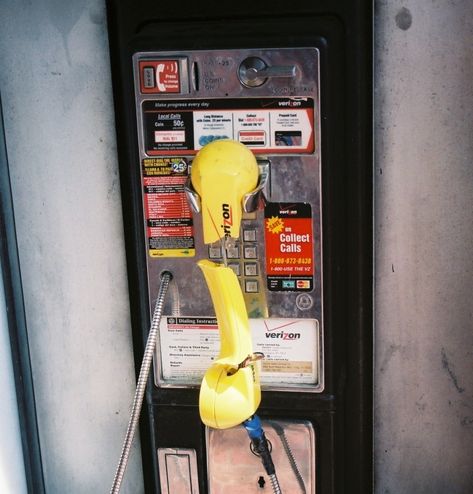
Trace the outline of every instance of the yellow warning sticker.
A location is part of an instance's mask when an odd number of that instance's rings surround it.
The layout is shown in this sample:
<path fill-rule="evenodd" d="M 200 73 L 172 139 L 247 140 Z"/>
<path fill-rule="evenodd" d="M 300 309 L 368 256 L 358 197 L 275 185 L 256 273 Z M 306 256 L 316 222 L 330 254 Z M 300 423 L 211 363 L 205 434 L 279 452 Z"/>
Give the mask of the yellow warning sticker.
<path fill-rule="evenodd" d="M 313 365 L 311 361 L 293 361 L 271 360 L 262 360 L 262 372 L 287 373 L 312 373 L 313 369 Z"/>
<path fill-rule="evenodd" d="M 175 249 L 150 249 L 149 252 L 150 257 L 154 258 L 167 257 L 195 257 L 195 249 L 185 249 L 181 250 Z"/>

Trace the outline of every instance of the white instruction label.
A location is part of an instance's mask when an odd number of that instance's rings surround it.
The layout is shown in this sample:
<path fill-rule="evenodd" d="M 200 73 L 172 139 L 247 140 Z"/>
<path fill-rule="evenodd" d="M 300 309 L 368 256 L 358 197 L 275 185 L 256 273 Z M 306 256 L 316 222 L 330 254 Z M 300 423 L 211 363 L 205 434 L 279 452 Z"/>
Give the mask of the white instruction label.
<path fill-rule="evenodd" d="M 196 111 L 194 114 L 194 135 L 197 142 L 196 148 L 199 149 L 211 141 L 221 139 L 231 139 L 233 135 L 233 116 L 232 112 L 226 111 L 220 111 L 204 112 Z"/>
<path fill-rule="evenodd" d="M 316 104 L 313 98 L 302 96 L 292 97 L 246 98 L 219 98 L 180 100 L 145 100 L 142 105 L 145 147 L 147 156 L 162 156 L 195 154 L 208 143 L 222 139 L 234 139 L 252 149 L 255 154 L 264 154 L 271 152 L 279 154 L 312 153 L 316 150 L 315 143 L 317 138 L 315 134 Z"/>
<path fill-rule="evenodd" d="M 251 147 L 269 147 L 270 127 L 270 122 L 269 113 L 266 111 L 258 111 L 241 111 L 235 114 L 235 124 L 234 139 Z"/>
<path fill-rule="evenodd" d="M 279 319 L 250 319 L 254 352 L 264 353 L 264 358 L 261 363 L 261 384 L 273 387 L 292 387 L 312 385 L 316 386 L 319 382 L 320 349 L 319 344 L 319 322 L 314 319 Z M 217 357 L 220 349 L 220 339 L 216 318 L 190 317 L 163 317 L 160 326 L 160 346 L 156 354 L 160 369 L 156 373 L 156 384 L 181 385 L 199 385 L 205 372 Z"/>
<path fill-rule="evenodd" d="M 193 117 L 194 147 L 198 150 L 210 142 L 220 139 L 235 139 L 252 148 L 260 147 L 269 150 L 280 151 L 284 148 L 301 151 L 309 149 L 313 135 L 312 123 L 309 117 L 309 110 L 293 109 L 289 111 L 284 110 L 250 111 L 245 110 L 223 111 L 195 111 Z"/>
<path fill-rule="evenodd" d="M 254 352 L 262 352 L 265 356 L 261 364 L 261 383 L 277 386 L 282 386 L 298 384 L 313 385 L 318 384 L 319 350 L 319 325 L 317 320 L 313 319 L 251 319 L 250 324 L 252 331 Z"/>

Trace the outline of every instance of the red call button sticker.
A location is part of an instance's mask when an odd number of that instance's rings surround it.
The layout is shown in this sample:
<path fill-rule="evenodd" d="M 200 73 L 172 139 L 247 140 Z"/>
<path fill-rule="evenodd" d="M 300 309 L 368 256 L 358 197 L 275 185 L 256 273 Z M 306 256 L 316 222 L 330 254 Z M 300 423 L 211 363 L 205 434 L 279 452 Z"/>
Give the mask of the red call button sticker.
<path fill-rule="evenodd" d="M 140 80 L 140 91 L 145 94 L 155 93 L 180 93 L 180 81 L 179 64 L 178 60 L 148 60 L 139 62 Z"/>

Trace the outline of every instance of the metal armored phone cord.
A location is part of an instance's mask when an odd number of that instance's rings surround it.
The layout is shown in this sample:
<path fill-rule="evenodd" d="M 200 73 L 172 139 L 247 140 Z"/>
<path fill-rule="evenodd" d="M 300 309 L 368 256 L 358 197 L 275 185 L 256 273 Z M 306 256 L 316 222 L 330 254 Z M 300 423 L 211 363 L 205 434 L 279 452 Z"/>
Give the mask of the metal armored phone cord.
<path fill-rule="evenodd" d="M 284 431 L 284 428 L 275 422 L 269 421 L 269 425 L 273 428 L 280 438 L 282 444 L 287 456 L 298 483 L 301 489 L 301 494 L 306 494 L 306 489 L 304 481 L 302 476 L 297 465 L 294 455 L 291 449 L 288 441 Z"/>
<path fill-rule="evenodd" d="M 172 278 L 172 274 L 166 270 L 161 276 L 161 280 L 157 299 L 148 336 L 134 398 L 132 409 L 127 430 L 113 484 L 110 494 L 118 494 L 121 486 L 128 460 L 133 439 L 138 423 L 152 360 L 158 337 L 159 326 L 162 314 L 165 296 Z"/>
<path fill-rule="evenodd" d="M 271 448 L 263 430 L 260 418 L 256 414 L 243 422 L 243 424 L 250 438 L 251 442 L 250 450 L 256 455 L 260 457 L 264 468 L 270 480 L 271 486 L 274 494 L 282 494 L 282 492 L 271 456 Z"/>

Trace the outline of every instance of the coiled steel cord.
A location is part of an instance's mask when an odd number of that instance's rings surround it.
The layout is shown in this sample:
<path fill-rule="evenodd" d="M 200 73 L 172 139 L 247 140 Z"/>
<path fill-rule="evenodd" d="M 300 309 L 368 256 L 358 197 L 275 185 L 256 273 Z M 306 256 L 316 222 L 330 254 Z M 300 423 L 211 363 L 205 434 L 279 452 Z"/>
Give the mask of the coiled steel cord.
<path fill-rule="evenodd" d="M 175 279 L 170 285 L 169 288 L 169 293 L 171 304 L 171 315 L 174 317 L 179 317 L 181 308 L 179 288 Z"/>
<path fill-rule="evenodd" d="M 269 477 L 273 491 L 273 494 L 282 494 L 278 479 L 275 473 L 270 475 L 269 476 Z"/>
<path fill-rule="evenodd" d="M 261 459 L 264 469 L 270 480 L 273 492 L 273 494 L 282 494 L 275 468 L 271 455 L 271 451 L 272 447 L 265 434 L 263 429 L 261 420 L 258 415 L 255 414 L 245 421 L 242 424 L 246 430 L 250 438 L 250 451 Z"/>
<path fill-rule="evenodd" d="M 171 272 L 166 271 L 161 274 L 161 281 L 150 328 L 135 393 L 134 399 L 127 430 L 113 484 L 111 489 L 110 494 L 118 494 L 122 483 L 130 452 L 134 435 L 138 424 L 152 360 L 159 333 L 159 327 L 163 309 L 164 301 L 172 276 Z"/>
<path fill-rule="evenodd" d="M 294 455 L 290 447 L 289 443 L 285 434 L 284 428 L 279 424 L 273 421 L 269 421 L 269 425 L 273 428 L 280 438 L 287 457 L 290 463 L 292 469 L 296 477 L 298 483 L 301 489 L 301 494 L 306 494 L 306 489 L 304 481 L 302 476 L 297 465 Z"/>

